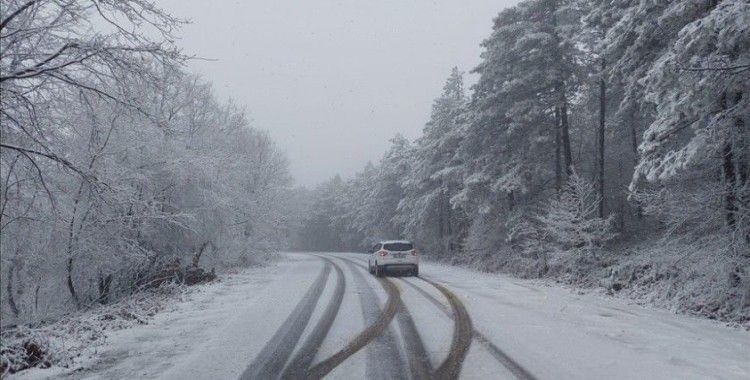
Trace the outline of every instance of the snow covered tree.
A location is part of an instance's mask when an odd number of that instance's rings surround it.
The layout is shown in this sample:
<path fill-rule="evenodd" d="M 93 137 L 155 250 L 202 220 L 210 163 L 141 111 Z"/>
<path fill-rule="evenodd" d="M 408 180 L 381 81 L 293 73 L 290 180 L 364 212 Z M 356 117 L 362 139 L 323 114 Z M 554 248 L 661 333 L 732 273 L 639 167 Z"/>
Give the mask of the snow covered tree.
<path fill-rule="evenodd" d="M 645 85 L 646 100 L 655 106 L 655 118 L 646 131 L 639 148 L 641 157 L 633 179 L 634 190 L 642 179 L 651 182 L 662 182 L 674 179 L 684 172 L 702 173 L 703 181 L 713 182 L 717 171 L 721 172 L 721 183 L 717 189 L 724 199 L 723 213 L 726 227 L 741 240 L 750 245 L 750 226 L 747 212 L 750 199 L 750 143 L 747 125 L 750 106 L 750 37 L 747 26 L 750 21 L 750 4 L 744 1 L 704 2 L 690 1 L 669 4 L 663 8 L 659 21 L 663 28 L 677 31 L 672 42 L 653 63 L 641 82 Z"/>
<path fill-rule="evenodd" d="M 543 231 L 548 239 L 563 250 L 578 249 L 589 251 L 600 246 L 615 236 L 611 232 L 613 216 L 606 218 L 599 218 L 598 213 L 599 199 L 596 190 L 593 185 L 573 172 L 564 186 L 559 198 L 551 199 L 544 214 L 539 217 Z"/>
<path fill-rule="evenodd" d="M 581 63 L 582 46 L 576 38 L 576 32 L 580 29 L 583 12 L 575 1 L 532 0 L 522 2 L 501 12 L 495 20 L 492 34 L 483 44 L 482 62 L 473 72 L 480 74 L 468 109 L 463 137 L 456 155 L 464 180 L 459 192 L 452 197 L 452 205 L 464 208 L 472 222 L 490 217 L 498 220 L 482 222 L 485 225 L 505 225 L 506 216 L 554 193 L 561 185 L 565 177 L 573 168 L 573 143 L 571 139 L 570 110 L 585 72 L 585 66 Z"/>
<path fill-rule="evenodd" d="M 0 181 L 0 257 L 3 266 L 2 319 L 11 316 L 19 321 L 35 320 L 72 309 L 105 303 L 136 291 L 167 263 L 179 262 L 214 266 L 252 263 L 255 254 L 280 248 L 286 235 L 282 211 L 277 205 L 283 201 L 290 180 L 286 159 L 267 134 L 251 127 L 243 110 L 232 103 L 219 103 L 206 83 L 171 66 L 152 64 L 162 68 L 149 71 L 157 78 L 125 77 L 119 82 L 95 82 L 101 89 L 115 93 L 120 85 L 140 95 L 127 103 L 75 86 L 56 87 L 43 102 L 35 102 L 34 121 L 44 139 L 36 143 L 18 124 L 2 122 L 3 131 L 15 128 L 8 138 L 2 133 L 2 143 L 15 142 L 14 147 L 0 150 L 3 177 Z M 40 145 L 48 147 L 33 153 L 14 148 Z M 6 115 L 24 115 L 25 110 L 3 109 Z M 34 285 L 34 292 L 21 291 Z"/>
<path fill-rule="evenodd" d="M 460 249 L 466 232 L 466 216 L 462 208 L 453 206 L 449 200 L 461 189 L 463 179 L 458 170 L 455 154 L 462 139 L 461 133 L 465 117 L 467 102 L 464 92 L 463 74 L 454 67 L 444 86 L 442 95 L 434 101 L 430 120 L 426 125 L 421 136 L 416 142 L 412 156 L 412 171 L 401 179 L 405 194 L 398 207 L 398 218 L 404 226 L 407 235 L 422 242 L 424 248 L 436 254 L 443 254 Z"/>

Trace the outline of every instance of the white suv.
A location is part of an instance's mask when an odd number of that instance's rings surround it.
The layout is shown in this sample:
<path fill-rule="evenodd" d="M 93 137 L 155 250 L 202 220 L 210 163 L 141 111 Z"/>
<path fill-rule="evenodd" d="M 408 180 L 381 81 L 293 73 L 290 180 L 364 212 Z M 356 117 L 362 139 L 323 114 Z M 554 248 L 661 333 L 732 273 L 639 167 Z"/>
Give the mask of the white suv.
<path fill-rule="evenodd" d="M 418 257 L 417 252 L 413 245 L 410 241 L 402 240 L 394 240 L 390 241 L 383 241 L 374 245 L 369 252 L 371 254 L 368 260 L 368 268 L 370 273 L 380 277 L 384 276 L 386 270 L 395 271 L 409 274 L 413 276 L 418 276 Z"/>

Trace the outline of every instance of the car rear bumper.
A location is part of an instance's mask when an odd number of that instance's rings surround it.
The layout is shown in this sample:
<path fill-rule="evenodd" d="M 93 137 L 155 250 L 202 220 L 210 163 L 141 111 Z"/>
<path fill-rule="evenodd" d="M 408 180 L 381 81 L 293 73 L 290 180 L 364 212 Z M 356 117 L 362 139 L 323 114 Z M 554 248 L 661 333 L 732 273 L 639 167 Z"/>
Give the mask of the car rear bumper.
<path fill-rule="evenodd" d="M 391 266 L 391 265 L 395 266 L 400 265 L 411 266 L 418 265 L 418 258 L 414 256 L 407 256 L 399 258 L 391 257 L 381 257 L 376 260 L 378 265 L 383 266 Z"/>
<path fill-rule="evenodd" d="M 379 266 L 385 270 L 395 272 L 407 272 L 412 270 L 419 265 L 415 263 L 400 263 L 396 264 L 386 264 Z"/>

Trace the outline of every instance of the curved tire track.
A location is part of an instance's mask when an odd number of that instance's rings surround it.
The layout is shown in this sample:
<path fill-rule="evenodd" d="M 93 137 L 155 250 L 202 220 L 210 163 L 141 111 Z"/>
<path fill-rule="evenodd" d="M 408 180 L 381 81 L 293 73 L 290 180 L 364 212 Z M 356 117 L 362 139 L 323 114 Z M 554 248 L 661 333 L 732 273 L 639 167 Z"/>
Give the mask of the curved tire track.
<path fill-rule="evenodd" d="M 412 317 L 402 300 L 399 300 L 399 304 L 396 317 L 402 335 L 404 339 L 405 349 L 409 365 L 410 372 L 413 379 L 429 379 L 433 370 L 431 363 L 423 342 L 417 330 L 416 326 Z M 365 266 L 350 259 L 343 259 L 349 262 L 350 266 L 354 265 L 359 267 L 366 273 L 370 273 Z M 382 277 L 381 281 L 391 281 Z"/>
<path fill-rule="evenodd" d="M 450 290 L 439 284 L 422 277 L 417 277 L 440 291 L 449 301 L 452 313 L 447 311 L 442 304 L 423 290 L 403 279 L 402 281 L 412 286 L 431 301 L 436 302 L 449 317 L 454 320 L 454 332 L 448 356 L 435 371 L 430 371 L 429 359 L 412 319 L 401 300 L 399 305 L 404 311 L 405 318 L 400 320 L 400 326 L 404 335 L 410 356 L 410 363 L 412 374 L 415 378 L 456 379 L 460 376 L 461 367 L 470 347 L 473 335 L 473 329 L 470 317 L 464 305 Z M 409 348 L 409 342 L 419 342 L 417 347 L 415 343 Z M 355 263 L 360 267 L 365 268 L 363 264 Z M 427 370 L 429 375 L 424 375 Z"/>
<path fill-rule="evenodd" d="M 399 349 L 397 339 L 395 334 L 391 328 L 389 322 L 389 326 L 384 330 L 382 334 L 376 337 L 365 347 L 366 355 L 366 367 L 365 376 L 369 379 L 394 379 L 402 376 L 407 370 Z M 357 283 L 358 287 L 359 298 L 362 315 L 367 325 L 373 324 L 378 316 L 382 313 L 379 299 L 372 286 L 366 278 L 370 276 L 359 271 L 349 260 L 345 260 L 348 268 Z M 392 364 L 388 366 L 379 365 L 384 362 Z"/>
<path fill-rule="evenodd" d="M 529 372 L 492 342 L 484 335 L 476 330 L 472 332 L 473 337 L 486 348 L 491 355 L 515 376 L 518 380 L 536 380 L 536 377 Z M 445 305 L 423 289 L 409 281 L 403 281 L 409 286 L 416 290 L 436 306 L 440 310 L 453 320 L 453 314 Z M 424 278 L 421 278 L 432 285 L 434 285 Z"/>
<path fill-rule="evenodd" d="M 397 316 L 399 327 L 404 338 L 411 374 L 413 379 L 430 379 L 433 369 L 428 355 L 421 338 L 418 333 L 416 326 L 411 316 L 402 300 L 399 304 L 399 310 Z"/>
<path fill-rule="evenodd" d="M 409 362 L 409 370 L 413 379 L 429 379 L 432 372 L 432 364 L 423 343 L 413 319 L 403 300 L 399 300 L 398 310 L 396 314 L 396 318 L 401 334 L 404 338 L 404 343 L 406 347 L 406 355 Z M 350 266 L 354 265 L 360 267 L 364 272 L 370 274 L 365 266 L 352 260 L 344 259 L 349 262 Z M 380 281 L 391 281 L 381 277 Z"/>
<path fill-rule="evenodd" d="M 292 359 L 281 377 L 283 379 L 300 379 L 305 377 L 307 369 L 309 368 L 323 341 L 327 335 L 338 313 L 343 300 L 344 293 L 346 285 L 344 275 L 341 267 L 330 259 L 318 256 L 335 269 L 337 276 L 334 293 L 331 299 L 322 314 L 316 325 L 301 347 Z"/>
<path fill-rule="evenodd" d="M 379 279 L 388 295 L 388 299 L 382 312 L 374 322 L 359 334 L 343 348 L 331 356 L 312 367 L 307 373 L 305 377 L 309 379 L 320 379 L 349 357 L 357 352 L 377 337 L 383 334 L 396 313 L 400 301 L 400 294 L 398 289 L 392 282 L 385 279 Z"/>
<path fill-rule="evenodd" d="M 289 316 L 266 344 L 256 358 L 246 369 L 239 378 L 243 380 L 276 378 L 284 366 L 300 338 L 325 287 L 331 268 L 330 262 L 325 262 L 324 267 L 309 289 L 303 296 Z"/>
<path fill-rule="evenodd" d="M 451 345 L 451 349 L 447 357 L 436 370 L 432 376 L 437 379 L 457 379 L 461 371 L 461 367 L 471 345 L 473 329 L 471 319 L 463 303 L 449 290 L 443 286 L 426 278 L 420 278 L 439 290 L 448 300 L 451 306 L 454 322 L 454 331 Z"/>

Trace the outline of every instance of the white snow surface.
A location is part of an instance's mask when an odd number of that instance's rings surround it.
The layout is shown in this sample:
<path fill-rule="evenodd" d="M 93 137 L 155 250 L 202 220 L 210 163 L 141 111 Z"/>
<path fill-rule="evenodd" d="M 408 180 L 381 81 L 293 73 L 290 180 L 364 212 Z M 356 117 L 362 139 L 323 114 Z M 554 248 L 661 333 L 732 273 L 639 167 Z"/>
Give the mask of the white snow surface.
<path fill-rule="evenodd" d="M 445 284 L 467 305 L 475 329 L 481 332 L 513 359 L 541 379 L 750 379 L 750 332 L 713 321 L 675 314 L 661 309 L 650 309 L 618 299 L 594 293 L 582 294 L 540 281 L 522 280 L 495 274 L 486 274 L 445 265 L 423 263 L 420 271 L 427 277 Z"/>
<path fill-rule="evenodd" d="M 538 379 L 750 379 L 750 332 L 711 321 L 673 314 L 665 310 L 651 309 L 599 294 L 583 294 L 543 282 L 518 279 L 422 261 L 420 271 L 422 276 L 445 285 L 465 304 L 472 319 L 473 327 Z M 221 282 L 206 285 L 172 308 L 159 314 L 148 324 L 109 333 L 107 341 L 73 368 L 32 369 L 10 377 L 22 379 L 65 378 L 108 379 L 113 378 L 236 379 L 253 360 L 310 286 L 322 268 L 323 261 L 311 254 L 289 254 L 269 267 L 249 269 L 223 278 Z M 444 357 L 450 344 L 453 322 L 417 291 L 395 280 L 434 366 Z M 333 259 L 344 270 L 346 281 L 344 302 L 316 358 L 316 363 L 333 353 L 365 327 L 350 266 L 341 259 Z M 462 378 L 512 378 L 510 373 L 475 339 L 463 366 Z M 329 378 L 365 378 L 366 356 L 363 350 L 348 359 L 330 374 Z M 314 324 L 329 297 L 336 276 L 332 274 L 309 324 Z M 420 280 L 404 278 L 435 297 L 447 306 L 446 298 Z M 366 262 L 366 256 L 352 253 L 327 255 Z M 367 280 L 369 284 L 385 299 L 376 282 Z M 395 318 L 389 328 L 398 331 Z M 309 325 L 300 342 L 310 330 Z"/>

